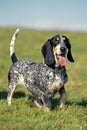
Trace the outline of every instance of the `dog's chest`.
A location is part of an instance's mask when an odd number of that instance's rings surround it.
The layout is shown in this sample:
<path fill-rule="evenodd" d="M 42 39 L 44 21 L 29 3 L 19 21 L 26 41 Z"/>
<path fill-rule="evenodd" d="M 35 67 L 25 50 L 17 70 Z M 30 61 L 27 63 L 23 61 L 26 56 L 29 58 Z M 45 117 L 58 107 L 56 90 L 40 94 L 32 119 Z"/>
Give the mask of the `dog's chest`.
<path fill-rule="evenodd" d="M 45 66 L 43 66 L 40 70 L 40 72 L 38 74 L 38 78 L 36 78 L 40 80 L 37 82 L 41 83 L 39 85 L 47 89 L 51 86 L 52 86 L 52 85 L 57 87 L 58 90 L 61 86 L 65 85 L 64 84 L 67 80 L 67 75 L 65 69 L 66 68 L 58 69 L 58 68 L 54 70 L 54 69 L 49 68 Z"/>
<path fill-rule="evenodd" d="M 57 74 L 54 74 L 54 77 L 53 80 L 54 78 L 53 82 L 49 82 L 48 86 L 48 90 L 52 91 L 59 90 L 63 85 L 64 84 L 62 80 L 61 75 Z"/>
<path fill-rule="evenodd" d="M 48 90 L 51 91 L 56 91 L 57 89 L 57 91 L 67 82 L 68 78 L 66 73 L 65 68 L 61 69 L 55 69 L 54 74 L 54 78 L 53 82 L 48 85 Z"/>

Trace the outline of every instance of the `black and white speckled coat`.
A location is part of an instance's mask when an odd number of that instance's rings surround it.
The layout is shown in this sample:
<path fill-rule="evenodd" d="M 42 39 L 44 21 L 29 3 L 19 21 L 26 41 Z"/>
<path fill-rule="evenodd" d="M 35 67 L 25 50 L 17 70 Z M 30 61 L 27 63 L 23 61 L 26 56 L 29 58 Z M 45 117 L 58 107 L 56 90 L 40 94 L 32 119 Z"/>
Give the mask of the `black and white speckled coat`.
<path fill-rule="evenodd" d="M 47 91 L 49 92 L 51 91 L 48 91 L 53 84 L 55 84 L 56 88 L 56 90 L 58 90 L 59 92 L 60 89 L 66 82 L 68 80 L 65 67 L 55 67 L 55 70 L 47 66 L 46 64 L 42 63 L 36 63 L 32 61 L 26 60 L 21 60 L 23 61 L 19 61 L 12 65 L 9 72 L 9 79 L 11 83 L 24 84 L 24 86 L 35 95 L 37 96 L 38 95 L 39 97 L 40 92 L 38 91 L 41 91 L 41 93 L 46 93 Z M 11 81 L 12 79 L 12 83 Z"/>
<path fill-rule="evenodd" d="M 23 84 L 35 97 L 35 104 L 39 106 L 43 106 L 45 109 L 50 110 L 52 106 L 51 105 L 51 98 L 58 92 L 59 92 L 61 96 L 61 101 L 60 99 L 61 106 L 63 106 L 65 102 L 66 96 L 65 87 L 64 89 L 64 84 L 67 82 L 68 78 L 65 67 L 62 63 L 63 62 L 65 62 L 66 49 L 67 50 L 68 48 L 68 52 L 67 56 L 69 60 L 69 61 L 74 62 L 73 58 L 71 54 L 71 46 L 68 40 L 65 36 L 57 35 L 45 43 L 42 48 L 42 53 L 44 57 L 44 62 L 37 63 L 29 60 L 24 60 L 18 61 L 16 56 L 14 52 L 14 44 L 19 30 L 16 30 L 16 31 L 13 36 L 10 45 L 10 55 L 13 62 L 8 74 L 9 83 L 7 100 L 8 104 L 11 104 L 11 99 L 14 91 L 18 83 L 19 84 Z M 62 60 L 62 62 L 57 61 L 59 60 L 60 57 Z"/>

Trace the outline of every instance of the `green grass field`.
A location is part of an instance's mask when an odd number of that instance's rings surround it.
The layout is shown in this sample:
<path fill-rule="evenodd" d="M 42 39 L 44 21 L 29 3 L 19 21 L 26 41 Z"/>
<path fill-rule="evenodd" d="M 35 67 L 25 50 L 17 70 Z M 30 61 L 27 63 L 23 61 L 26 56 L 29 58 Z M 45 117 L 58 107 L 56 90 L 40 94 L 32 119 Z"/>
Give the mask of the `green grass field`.
<path fill-rule="evenodd" d="M 73 58 L 74 56 L 75 62 L 73 63 L 67 62 L 67 63 L 66 67 L 68 72 L 69 80 L 65 86 L 67 93 L 67 100 L 66 105 L 64 108 L 60 108 L 59 105 L 59 95 L 56 95 L 52 101 L 53 106 L 53 110 L 50 112 L 44 112 L 43 109 L 38 108 L 34 105 L 33 101 L 33 97 L 23 86 L 19 86 L 16 90 L 13 96 L 12 104 L 13 105 L 9 107 L 6 103 L 7 89 L 8 83 L 7 76 L 9 68 L 11 64 L 11 62 L 9 54 L 9 45 L 11 38 L 12 35 L 15 30 L 15 28 L 0 28 L 0 130 L 53 130 L 87 130 L 87 33 L 68 32 L 54 31 L 40 31 L 24 29 L 21 29 L 15 46 L 16 54 L 17 55 L 19 59 L 31 59 L 38 62 L 43 60 L 43 58 L 40 50 L 42 45 L 46 42 L 46 40 L 59 33 L 65 35 L 70 39 L 72 46 Z"/>

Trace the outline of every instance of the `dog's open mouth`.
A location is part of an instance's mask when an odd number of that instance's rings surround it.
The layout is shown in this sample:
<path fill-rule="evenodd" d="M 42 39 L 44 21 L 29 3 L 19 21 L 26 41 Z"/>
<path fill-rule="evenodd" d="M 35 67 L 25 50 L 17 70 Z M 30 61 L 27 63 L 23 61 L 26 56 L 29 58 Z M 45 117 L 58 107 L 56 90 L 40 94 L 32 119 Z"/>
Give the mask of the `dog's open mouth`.
<path fill-rule="evenodd" d="M 67 61 L 66 57 L 64 57 L 66 56 L 61 54 L 61 55 L 56 54 L 57 60 L 59 65 L 61 66 L 65 66 Z"/>

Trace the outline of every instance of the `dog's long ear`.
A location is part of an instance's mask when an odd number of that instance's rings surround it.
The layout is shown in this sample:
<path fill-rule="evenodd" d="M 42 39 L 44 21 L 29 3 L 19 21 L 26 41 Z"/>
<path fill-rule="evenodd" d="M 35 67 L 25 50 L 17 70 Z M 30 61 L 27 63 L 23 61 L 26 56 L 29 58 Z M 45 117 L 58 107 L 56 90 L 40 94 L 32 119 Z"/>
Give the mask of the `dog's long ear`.
<path fill-rule="evenodd" d="M 44 57 L 44 61 L 46 65 L 51 66 L 55 64 L 54 56 L 53 53 L 52 46 L 50 42 L 50 38 L 42 47 L 41 51 Z"/>
<path fill-rule="evenodd" d="M 74 62 L 74 61 L 71 51 L 71 45 L 69 39 L 65 37 L 65 40 L 67 41 L 65 41 L 67 49 L 68 49 L 67 57 L 70 62 Z"/>

